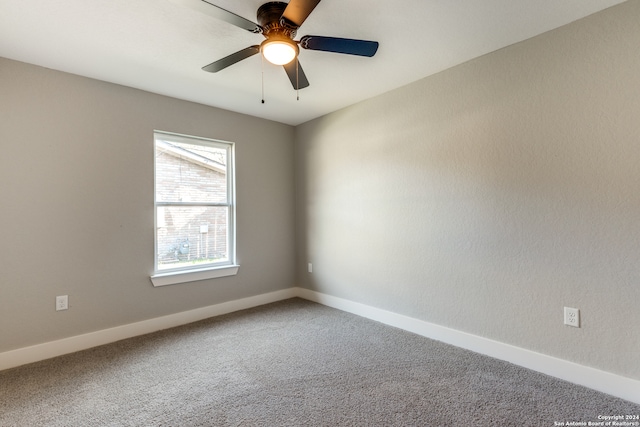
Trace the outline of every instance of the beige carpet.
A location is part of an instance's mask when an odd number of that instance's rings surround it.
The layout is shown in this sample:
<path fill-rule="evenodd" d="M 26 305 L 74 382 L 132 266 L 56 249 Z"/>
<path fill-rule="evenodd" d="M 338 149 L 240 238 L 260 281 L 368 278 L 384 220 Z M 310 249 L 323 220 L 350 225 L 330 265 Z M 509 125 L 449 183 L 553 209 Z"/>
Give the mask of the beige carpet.
<path fill-rule="evenodd" d="M 555 422 L 596 422 L 599 415 L 640 414 L 640 406 L 503 362 L 434 341 L 359 317 L 299 299 L 293 299 L 168 330 L 13 369 L 0 372 L 0 426 L 391 426 L 554 426 Z"/>

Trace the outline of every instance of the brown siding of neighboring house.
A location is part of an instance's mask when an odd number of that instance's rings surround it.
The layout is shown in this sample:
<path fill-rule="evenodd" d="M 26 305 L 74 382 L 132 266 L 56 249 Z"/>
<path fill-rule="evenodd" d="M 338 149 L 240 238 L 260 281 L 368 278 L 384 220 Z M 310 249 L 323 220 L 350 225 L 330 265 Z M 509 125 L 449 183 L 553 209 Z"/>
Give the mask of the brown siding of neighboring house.
<path fill-rule="evenodd" d="M 206 259 L 227 258 L 227 207 L 212 207 L 198 206 L 196 207 L 158 207 L 165 212 L 158 215 L 158 240 L 157 244 L 159 264 L 169 264 L 186 261 L 193 261 Z M 192 201 L 223 202 L 226 200 L 226 174 L 197 164 L 165 152 L 158 152 L 156 160 L 156 190 L 159 201 L 187 202 Z"/>

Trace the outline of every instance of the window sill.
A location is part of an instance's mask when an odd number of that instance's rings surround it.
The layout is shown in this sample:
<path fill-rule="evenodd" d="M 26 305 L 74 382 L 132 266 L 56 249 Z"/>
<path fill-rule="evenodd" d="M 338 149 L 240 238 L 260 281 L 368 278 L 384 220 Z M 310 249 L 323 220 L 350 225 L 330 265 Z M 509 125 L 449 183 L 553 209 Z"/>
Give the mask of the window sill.
<path fill-rule="evenodd" d="M 150 277 L 154 287 L 170 285 L 195 281 L 211 279 L 235 275 L 237 274 L 239 267 L 240 266 L 236 265 L 185 271 L 176 271 L 156 274 Z"/>

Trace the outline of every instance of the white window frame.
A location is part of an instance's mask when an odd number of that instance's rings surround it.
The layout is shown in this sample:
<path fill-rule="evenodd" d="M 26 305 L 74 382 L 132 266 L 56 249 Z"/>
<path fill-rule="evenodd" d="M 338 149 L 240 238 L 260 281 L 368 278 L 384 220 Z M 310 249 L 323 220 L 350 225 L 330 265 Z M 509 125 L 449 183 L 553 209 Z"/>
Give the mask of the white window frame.
<path fill-rule="evenodd" d="M 154 135 L 154 142 L 153 146 L 154 152 L 154 266 L 151 280 L 154 287 L 230 276 L 237 274 L 239 267 L 236 262 L 236 247 L 235 180 L 235 144 L 231 142 L 155 130 Z M 227 229 L 228 233 L 228 261 L 205 266 L 191 266 L 169 269 L 158 270 L 158 207 L 165 205 L 179 205 L 179 203 L 159 203 L 156 199 L 156 166 L 155 158 L 157 139 L 172 142 L 211 146 L 227 150 L 226 170 L 227 184 L 227 203 L 197 203 L 197 205 L 218 206 L 225 206 L 229 208 Z"/>

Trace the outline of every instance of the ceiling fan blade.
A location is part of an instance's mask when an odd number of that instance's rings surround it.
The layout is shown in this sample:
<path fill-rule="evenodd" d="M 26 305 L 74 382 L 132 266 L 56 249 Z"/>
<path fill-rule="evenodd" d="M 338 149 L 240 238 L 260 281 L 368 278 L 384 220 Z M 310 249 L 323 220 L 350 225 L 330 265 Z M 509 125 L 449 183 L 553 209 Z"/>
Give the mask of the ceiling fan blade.
<path fill-rule="evenodd" d="M 236 63 L 252 56 L 260 52 L 260 48 L 257 44 L 246 48 L 240 51 L 234 53 L 228 56 L 201 68 L 205 71 L 215 73 Z"/>
<path fill-rule="evenodd" d="M 293 23 L 298 27 L 300 27 L 320 1 L 321 0 L 291 0 L 288 4 L 283 13 L 282 17 Z"/>
<path fill-rule="evenodd" d="M 362 56 L 370 57 L 374 56 L 378 48 L 379 42 L 371 41 L 330 37 L 318 36 L 305 36 L 301 38 L 299 45 L 306 49 L 323 51 Z"/>
<path fill-rule="evenodd" d="M 251 32 L 256 33 L 262 32 L 262 27 L 255 23 L 220 7 L 207 0 L 169 0 L 175 3 L 196 10 Z"/>
<path fill-rule="evenodd" d="M 303 70 L 298 60 L 294 60 L 289 63 L 284 65 L 283 66 L 295 90 L 305 88 L 309 86 L 309 83 Z M 297 67 L 297 72 L 295 71 Z"/>

